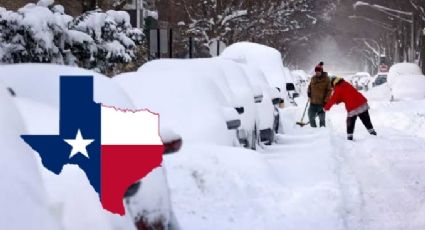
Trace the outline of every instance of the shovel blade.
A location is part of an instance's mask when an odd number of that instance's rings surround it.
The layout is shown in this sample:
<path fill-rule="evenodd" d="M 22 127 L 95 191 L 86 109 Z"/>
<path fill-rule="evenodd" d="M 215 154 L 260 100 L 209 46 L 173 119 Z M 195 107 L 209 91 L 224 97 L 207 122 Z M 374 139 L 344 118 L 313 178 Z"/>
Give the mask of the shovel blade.
<path fill-rule="evenodd" d="M 297 122 L 295 123 L 301 127 L 303 127 L 309 124 L 310 123 L 299 122 Z"/>

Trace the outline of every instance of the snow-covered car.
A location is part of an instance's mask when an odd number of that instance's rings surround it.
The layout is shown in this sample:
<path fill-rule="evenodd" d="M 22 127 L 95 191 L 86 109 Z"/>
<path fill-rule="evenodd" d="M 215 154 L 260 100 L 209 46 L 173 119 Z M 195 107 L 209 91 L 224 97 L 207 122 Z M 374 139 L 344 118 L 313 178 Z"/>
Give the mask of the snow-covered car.
<path fill-rule="evenodd" d="M 279 99 L 279 97 L 277 89 L 271 87 L 268 83 L 265 77 L 263 72 L 258 68 L 251 66 L 247 65 L 245 59 L 230 59 L 239 65 L 243 69 L 245 74 L 248 78 L 251 85 L 258 87 L 260 91 L 260 95 L 256 94 L 255 99 L 255 104 L 257 108 L 256 126 L 259 131 L 260 141 L 268 145 L 272 144 L 274 141 L 276 127 L 278 127 L 279 123 L 279 113 L 277 107 L 277 102 L 280 100 L 272 100 L 275 99 Z"/>
<path fill-rule="evenodd" d="M 374 76 L 372 81 L 371 82 L 371 87 L 376 87 L 384 84 L 387 83 L 387 77 L 388 77 L 387 73 L 378 73 L 378 74 Z"/>
<path fill-rule="evenodd" d="M 142 66 L 138 71 L 149 71 L 152 75 L 164 68 L 179 74 L 166 73 L 170 79 L 182 76 L 192 76 L 198 79 L 204 79 L 205 82 L 211 82 L 211 89 L 203 90 L 204 91 L 213 93 L 216 88 L 219 92 L 214 93 L 224 95 L 225 101 L 218 99 L 218 102 L 228 108 L 232 108 L 238 112 L 241 125 L 236 131 L 236 136 L 239 143 L 248 148 L 255 148 L 258 137 L 256 129 L 256 123 L 255 90 L 250 84 L 242 68 L 232 61 L 219 58 L 202 58 L 200 59 L 183 60 L 169 59 L 164 59 L 157 61 L 153 61 Z M 173 88 L 178 88 L 183 83 L 174 82 Z M 234 119 L 233 115 L 227 120 Z M 228 110 L 227 114 L 232 113 Z M 197 99 L 202 101 L 202 98 Z M 216 126 L 217 129 L 221 126 Z M 221 98 L 221 96 L 217 97 L 215 98 Z"/>
<path fill-rule="evenodd" d="M 31 149 L 19 137 L 27 132 L 24 121 L 15 103 L 11 93 L 0 80 L 0 102 L 1 106 L 0 115 L 0 125 L 1 129 L 0 136 L 0 145 L 2 150 L 0 152 L 0 189 L 1 193 L 0 200 L 0 221 L 2 229 L 42 229 L 51 230 L 60 228 L 60 220 L 54 207 L 49 204 L 38 166 L 38 161 L 35 155 L 31 153 Z"/>
<path fill-rule="evenodd" d="M 113 78 L 126 92 L 138 108 L 148 108 L 159 113 L 161 125 L 166 125 L 181 135 L 185 143 L 211 143 L 230 146 L 239 145 L 238 141 L 235 134 L 235 130 L 241 125 L 240 117 L 237 112 L 228 102 L 217 84 L 209 78 L 202 76 L 210 74 L 203 70 L 189 67 L 194 64 L 180 60 L 172 60 L 162 59 L 149 62 L 145 64 L 136 72 L 127 73 L 121 74 Z"/>
<path fill-rule="evenodd" d="M 390 88 L 391 92 L 391 96 L 393 100 L 402 100 L 421 99 L 425 99 L 425 77 L 422 72 L 420 68 L 417 64 L 411 63 L 399 63 L 392 66 L 389 71 L 388 76 L 388 84 Z"/>
<path fill-rule="evenodd" d="M 282 58 L 281 53 L 277 50 L 273 48 L 263 45 L 254 43 L 246 42 L 238 42 L 240 43 L 235 43 L 226 48 L 221 55 L 221 57 L 232 58 L 241 58 L 245 59 L 247 64 L 262 70 L 268 82 L 272 87 L 279 89 L 282 99 L 289 102 L 288 94 L 286 90 L 285 70 L 282 62 Z"/>
<path fill-rule="evenodd" d="M 113 229 L 117 227 L 133 229 L 137 226 L 140 230 L 154 226 L 162 226 L 166 227 L 172 224 L 178 224 L 174 221 L 170 202 L 167 181 L 163 167 L 157 168 L 140 181 L 131 186 L 134 190 L 125 200 L 127 212 L 126 216 L 120 217 L 111 214 L 103 209 L 98 198 L 84 174 L 76 165 L 66 165 L 59 176 L 55 175 L 43 167 L 39 161 L 43 178 L 48 194 L 48 199 L 51 205 L 59 209 L 57 214 L 62 221 L 66 229 L 83 229 L 89 226 L 93 229 Z M 8 65 L 0 66 L 0 71 L 5 74 L 0 77 L 10 89 L 18 108 L 21 113 L 28 128 L 26 134 L 53 134 L 59 132 L 59 76 L 94 76 L 94 102 L 130 109 L 137 109 L 123 90 L 107 77 L 94 72 L 77 68 L 64 66 L 41 64 L 21 64 L 19 65 Z M 178 151 L 182 142 L 180 136 L 167 129 L 161 129 L 160 133 L 167 153 Z M 39 159 L 38 154 L 32 153 L 35 157 Z"/>
<path fill-rule="evenodd" d="M 232 60 L 221 58 L 220 57 L 216 58 L 206 59 L 219 67 L 222 71 L 224 77 L 231 90 L 233 91 L 233 95 L 237 97 L 238 102 L 239 102 L 243 109 L 243 113 L 240 113 L 241 119 L 241 127 L 239 137 L 244 137 L 241 139 L 245 143 L 241 143 L 247 148 L 256 149 L 256 145 L 258 141 L 258 113 L 256 105 L 256 99 L 259 103 L 258 97 L 262 94 L 261 89 L 257 86 L 253 86 L 250 81 L 243 68 Z"/>
<path fill-rule="evenodd" d="M 370 74 L 366 72 L 358 72 L 351 78 L 351 82 L 354 87 L 359 90 L 366 90 L 366 89 L 371 78 Z"/>

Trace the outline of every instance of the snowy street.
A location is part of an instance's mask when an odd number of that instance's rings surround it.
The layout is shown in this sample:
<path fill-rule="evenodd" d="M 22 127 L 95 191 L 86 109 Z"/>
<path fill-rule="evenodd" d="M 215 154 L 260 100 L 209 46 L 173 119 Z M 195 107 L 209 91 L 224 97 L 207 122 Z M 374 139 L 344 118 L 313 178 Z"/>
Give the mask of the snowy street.
<path fill-rule="evenodd" d="M 399 107 L 407 102 L 392 104 L 376 101 L 373 104 L 372 116 L 377 124 L 378 137 L 370 137 L 359 122 L 358 130 L 364 131 L 353 144 L 345 140 L 345 128 L 343 124 L 346 112 L 341 110 L 330 114 L 330 128 L 325 130 L 305 130 L 293 129 L 281 138 L 282 146 L 274 146 L 266 151 L 272 154 L 264 156 L 277 172 L 284 186 L 292 189 L 294 202 L 290 202 L 292 208 L 304 211 L 285 214 L 289 221 L 291 229 L 326 229 L 422 229 L 425 224 L 425 178 L 422 173 L 425 166 L 425 142 L 423 129 L 425 122 L 423 102 L 418 103 L 414 108 L 418 110 L 416 114 L 411 111 L 403 111 Z M 298 108 L 293 111 L 298 116 L 302 111 Z M 416 130 L 421 130 L 421 133 L 414 134 Z"/>
<path fill-rule="evenodd" d="M 259 157 L 263 158 L 276 178 L 277 184 L 273 187 L 267 187 L 273 191 L 250 193 L 249 201 L 258 200 L 266 204 L 268 210 L 260 215 L 262 229 L 397 229 L 422 229 L 425 225 L 425 179 L 423 172 L 425 165 L 425 141 L 423 129 L 425 125 L 425 101 L 403 102 L 390 103 L 379 99 L 371 102 L 371 115 L 378 132 L 378 137 L 369 136 L 359 120 L 356 141 L 351 143 L 345 139 L 345 111 L 340 107 L 329 113 L 327 118 L 328 128 L 315 130 L 309 127 L 300 128 L 294 125 L 302 113 L 302 106 L 292 108 L 282 111 L 287 133 L 279 135 L 277 145 L 270 146 L 260 151 Z M 174 159 L 166 163 L 174 165 L 168 169 L 170 185 L 176 196 L 172 196 L 177 216 L 189 218 L 186 227 L 183 221 L 181 225 L 188 229 L 215 229 L 215 225 L 202 224 L 194 225 L 192 221 L 199 215 L 209 216 L 210 211 L 218 212 L 225 207 L 211 201 L 196 200 L 197 203 L 206 204 L 212 208 L 204 208 L 205 213 L 185 213 L 180 195 L 181 189 L 185 189 L 185 203 L 190 202 L 187 198 L 191 188 L 174 187 L 173 179 L 182 168 L 176 169 Z M 232 224 L 223 224 L 222 229 L 234 229 L 230 226 L 240 226 L 237 220 L 248 220 L 246 211 L 253 209 L 253 205 L 244 211 L 238 210 L 242 206 L 243 198 L 240 197 L 227 205 L 236 205 L 230 215 L 237 222 Z M 200 217 L 199 222 L 206 223 L 213 221 Z M 194 171 L 203 170 L 203 166 L 193 166 Z M 233 184 L 234 191 L 241 188 L 240 184 Z M 266 195 L 275 194 L 273 203 Z M 228 186 L 225 181 L 230 179 L 223 179 L 222 186 Z M 263 182 L 262 186 L 267 186 L 269 182 Z M 194 210 L 186 203 L 185 207 Z M 269 216 L 263 216 L 268 213 L 274 213 Z M 174 182 L 181 184 L 181 180 Z"/>
<path fill-rule="evenodd" d="M 130 0 L 0 0 L 0 230 L 347 230 L 425 230 L 425 0 Z"/>

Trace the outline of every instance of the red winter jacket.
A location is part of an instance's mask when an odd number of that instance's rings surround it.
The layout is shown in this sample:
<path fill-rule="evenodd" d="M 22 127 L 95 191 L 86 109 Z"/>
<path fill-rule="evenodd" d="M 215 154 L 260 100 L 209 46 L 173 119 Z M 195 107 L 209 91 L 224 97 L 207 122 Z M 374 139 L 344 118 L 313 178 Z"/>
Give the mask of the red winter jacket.
<path fill-rule="evenodd" d="M 334 88 L 334 91 L 330 99 L 326 104 L 324 108 L 324 110 L 328 111 L 334 104 L 338 104 L 342 102 L 344 102 L 347 112 L 350 112 L 367 103 L 367 99 L 350 84 L 343 80 L 337 84 Z"/>

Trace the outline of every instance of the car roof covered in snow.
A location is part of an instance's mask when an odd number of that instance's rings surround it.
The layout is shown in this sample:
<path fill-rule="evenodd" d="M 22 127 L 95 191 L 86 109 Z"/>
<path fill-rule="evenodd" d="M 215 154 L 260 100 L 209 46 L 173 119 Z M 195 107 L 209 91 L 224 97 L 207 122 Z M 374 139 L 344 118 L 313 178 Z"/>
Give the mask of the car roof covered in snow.
<path fill-rule="evenodd" d="M 94 80 L 94 100 L 95 102 L 127 109 L 134 109 L 131 101 L 120 87 L 114 83 L 111 79 L 101 74 L 92 71 L 74 67 L 51 64 L 16 64 L 12 65 L 0 65 L 0 78 L 8 87 L 12 88 L 19 97 L 24 97 L 50 105 L 56 108 L 59 106 L 59 91 L 60 87 L 59 82 L 60 76 L 93 76 Z M 79 89 L 75 89 L 77 94 Z"/>
<path fill-rule="evenodd" d="M 283 89 L 285 88 L 283 84 L 285 83 L 284 72 L 284 66 L 283 66 L 281 53 L 277 50 L 273 48 L 263 45 L 254 43 L 246 42 L 238 42 L 240 43 L 235 43 L 226 48 L 221 55 L 222 57 L 237 58 L 245 59 L 247 64 L 252 65 L 258 66 L 264 73 L 271 86 L 276 87 Z"/>
<path fill-rule="evenodd" d="M 417 64 L 413 63 L 397 63 L 390 68 L 388 76 L 389 75 L 421 75 L 423 74 L 420 68 Z"/>

